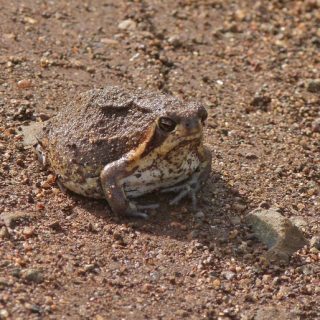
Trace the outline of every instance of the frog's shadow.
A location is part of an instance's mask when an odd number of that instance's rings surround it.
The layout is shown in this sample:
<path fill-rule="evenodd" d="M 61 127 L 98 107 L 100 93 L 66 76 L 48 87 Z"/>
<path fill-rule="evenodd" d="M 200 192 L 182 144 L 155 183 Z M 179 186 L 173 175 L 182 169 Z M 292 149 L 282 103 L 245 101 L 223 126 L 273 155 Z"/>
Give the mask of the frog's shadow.
<path fill-rule="evenodd" d="M 244 238 L 244 232 L 247 228 L 243 222 L 243 218 L 249 209 L 246 198 L 240 195 L 238 191 L 228 185 L 219 173 L 212 173 L 199 194 L 198 205 L 198 210 L 196 213 L 192 212 L 190 200 L 182 200 L 180 205 L 174 206 L 170 206 L 168 203 L 172 196 L 162 194 L 158 195 L 152 194 L 139 198 L 137 203 L 152 203 L 159 202 L 160 208 L 152 211 L 148 220 L 113 217 L 105 201 L 88 201 L 78 198 L 77 204 L 83 209 L 99 219 L 103 219 L 105 224 L 116 224 L 129 226 L 135 230 L 157 236 L 168 237 L 183 241 L 189 242 L 195 240 L 207 245 L 223 244 L 231 240 L 241 243 Z"/>

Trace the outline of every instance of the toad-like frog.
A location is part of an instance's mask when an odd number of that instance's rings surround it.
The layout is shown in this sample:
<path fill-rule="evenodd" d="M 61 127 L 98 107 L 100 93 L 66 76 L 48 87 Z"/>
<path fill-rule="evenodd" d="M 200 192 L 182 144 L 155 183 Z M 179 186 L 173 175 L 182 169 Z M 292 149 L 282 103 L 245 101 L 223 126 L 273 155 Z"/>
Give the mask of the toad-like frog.
<path fill-rule="evenodd" d="M 155 191 L 175 193 L 175 197 L 169 204 L 176 204 L 186 196 L 190 196 L 195 207 L 196 203 L 196 194 L 211 169 L 211 156 L 209 151 L 203 144 L 203 127 L 208 113 L 201 104 L 193 102 L 186 103 L 172 96 L 143 90 L 126 90 L 119 87 L 110 86 L 103 89 L 94 89 L 78 95 L 54 117 L 49 120 L 37 138 L 36 152 L 43 165 L 48 165 L 57 176 L 60 183 L 66 188 L 78 194 L 94 198 L 105 198 L 115 214 L 147 218 L 144 210 L 155 206 L 139 205 L 132 201 L 133 198 Z"/>

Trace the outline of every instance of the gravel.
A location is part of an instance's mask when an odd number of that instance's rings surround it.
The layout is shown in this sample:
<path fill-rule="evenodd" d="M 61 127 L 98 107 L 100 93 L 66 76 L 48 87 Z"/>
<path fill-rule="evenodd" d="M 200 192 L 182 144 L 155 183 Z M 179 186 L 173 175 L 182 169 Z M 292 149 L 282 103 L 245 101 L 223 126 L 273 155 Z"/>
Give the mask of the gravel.
<path fill-rule="evenodd" d="M 304 221 L 300 228 L 307 240 L 320 235 L 319 149 L 319 92 L 318 88 L 319 22 L 320 7 L 318 1 L 158 1 L 68 1 L 57 0 L 49 2 L 19 1 L 2 1 L 0 13 L 1 29 L 0 64 L 0 230 L 9 237 L 0 238 L 0 280 L 0 310 L 9 319 L 183 319 L 254 319 L 258 313 L 284 314 L 302 319 L 319 319 L 319 249 L 311 242 L 294 252 L 286 265 L 270 262 L 266 254 L 268 249 L 245 223 L 246 217 L 254 208 L 270 209 L 277 206 L 284 218 Z M 212 155 L 212 170 L 210 178 L 198 196 L 198 211 L 206 214 L 204 219 L 196 219 L 189 200 L 184 201 L 178 206 L 168 206 L 173 195 L 151 195 L 137 201 L 161 204 L 159 209 L 153 211 L 147 222 L 114 217 L 105 201 L 92 200 L 61 191 L 54 176 L 38 164 L 32 150 L 33 140 L 26 141 L 25 130 L 54 116 L 75 94 L 109 84 L 158 90 L 203 103 L 208 111 L 205 130 L 205 141 Z M 27 281 L 23 277 L 25 270 L 36 270 L 44 280 L 40 283 Z M 32 216 L 5 223 L 2 218 L 17 212 Z"/>

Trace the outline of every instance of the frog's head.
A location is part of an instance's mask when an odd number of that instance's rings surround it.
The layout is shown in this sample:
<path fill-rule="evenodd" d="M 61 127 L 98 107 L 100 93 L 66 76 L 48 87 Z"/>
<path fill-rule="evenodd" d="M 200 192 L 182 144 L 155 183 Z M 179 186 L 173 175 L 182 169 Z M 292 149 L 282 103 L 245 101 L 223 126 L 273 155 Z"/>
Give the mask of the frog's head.
<path fill-rule="evenodd" d="M 164 114 L 159 116 L 156 120 L 155 134 L 163 136 L 170 139 L 184 140 L 184 138 L 191 139 L 202 135 L 203 127 L 208 115 L 206 110 L 201 104 L 195 103 L 188 103 L 185 108 L 172 109 L 167 110 Z"/>
<path fill-rule="evenodd" d="M 208 115 L 206 109 L 201 104 L 195 103 L 190 103 L 183 105 L 172 105 L 172 107 L 167 106 L 159 112 L 150 127 L 146 135 L 144 140 L 140 145 L 137 151 L 136 156 L 138 153 L 142 157 L 156 150 L 157 154 L 164 156 L 176 147 L 180 145 L 186 145 L 193 143 L 199 145 L 202 143 L 203 133 L 203 128 Z"/>

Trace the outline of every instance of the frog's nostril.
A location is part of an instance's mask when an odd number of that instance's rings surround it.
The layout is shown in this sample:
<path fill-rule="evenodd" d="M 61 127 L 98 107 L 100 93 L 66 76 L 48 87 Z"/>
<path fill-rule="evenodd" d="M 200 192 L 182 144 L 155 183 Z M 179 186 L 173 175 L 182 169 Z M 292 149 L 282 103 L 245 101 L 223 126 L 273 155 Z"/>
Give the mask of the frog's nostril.
<path fill-rule="evenodd" d="M 193 119 L 193 120 L 186 121 L 185 126 L 187 130 L 191 132 L 192 131 L 199 130 L 199 122 Z"/>

